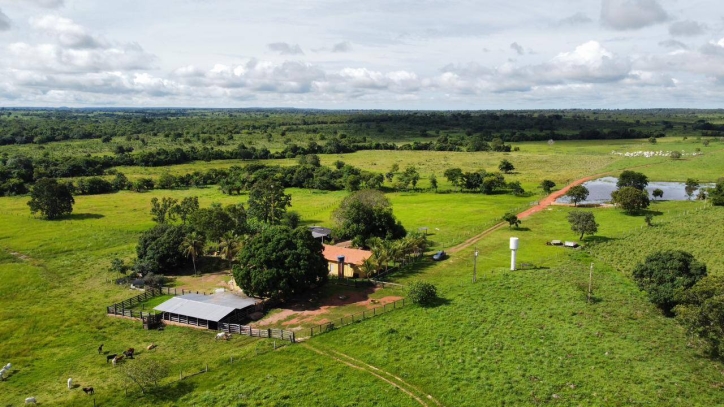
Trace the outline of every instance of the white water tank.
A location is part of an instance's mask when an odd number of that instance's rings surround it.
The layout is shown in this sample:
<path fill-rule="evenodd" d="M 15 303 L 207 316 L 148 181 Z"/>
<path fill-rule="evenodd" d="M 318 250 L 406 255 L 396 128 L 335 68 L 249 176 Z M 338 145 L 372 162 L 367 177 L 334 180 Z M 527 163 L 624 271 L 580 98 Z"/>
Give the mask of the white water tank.
<path fill-rule="evenodd" d="M 518 250 L 519 246 L 519 239 L 516 237 L 511 237 L 510 240 L 510 249 L 513 250 Z"/>

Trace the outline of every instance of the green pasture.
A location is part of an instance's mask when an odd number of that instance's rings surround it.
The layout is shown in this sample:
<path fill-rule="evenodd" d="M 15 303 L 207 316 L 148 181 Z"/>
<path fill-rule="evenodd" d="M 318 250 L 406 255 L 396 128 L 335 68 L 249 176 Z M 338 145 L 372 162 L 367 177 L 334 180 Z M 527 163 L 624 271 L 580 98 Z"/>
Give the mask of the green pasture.
<path fill-rule="evenodd" d="M 663 317 L 638 289 L 628 275 L 583 251 L 544 245 L 550 239 L 577 240 L 564 218 L 570 208 L 556 207 L 525 220 L 521 230 L 500 229 L 478 243 L 478 282 L 472 284 L 474 246 L 458 253 L 441 263 L 428 262 L 394 276 L 394 280 L 404 284 L 421 278 L 436 284 L 444 301 L 438 306 L 426 309 L 412 307 L 396 311 L 383 320 L 372 320 L 314 338 L 312 342 L 326 349 L 336 349 L 395 374 L 435 395 L 445 405 L 468 405 L 473 399 L 477 405 L 690 405 L 715 405 L 720 403 L 721 364 L 704 358 L 696 348 L 687 347 L 687 334 L 674 320 Z M 594 209 L 596 217 L 601 226 L 598 235 L 584 240 L 586 246 L 596 247 L 603 242 L 620 242 L 622 247 L 633 229 L 644 223 L 642 217 L 631 217 L 613 209 Z M 681 211 L 694 210 L 702 205 L 694 202 L 655 204 L 656 223 L 679 223 Z M 508 242 L 509 236 L 520 237 L 519 263 L 529 263 L 539 268 L 510 272 Z M 590 263 L 594 263 L 593 304 L 587 304 L 586 298 Z M 678 244 L 686 250 L 710 238 L 701 234 Z M 722 216 L 722 208 L 715 208 L 710 216 Z M 704 256 L 702 260 L 716 263 L 722 260 Z"/>
<path fill-rule="evenodd" d="M 697 349 L 688 347 L 685 333 L 673 320 L 662 317 L 625 273 L 652 249 L 674 247 L 691 251 L 708 264 L 712 273 L 722 273 L 721 230 L 722 208 L 703 208 L 702 202 L 657 202 L 651 206 L 655 227 L 644 226 L 643 216 L 629 216 L 614 208 L 593 208 L 600 226 L 598 234 L 583 239 L 583 251 L 544 245 L 549 239 L 578 240 L 565 219 L 571 208 L 556 206 L 524 220 L 520 229 L 500 228 L 474 245 L 439 263 L 427 260 L 389 277 L 402 285 L 420 279 L 436 283 L 445 302 L 433 308 L 408 307 L 310 339 L 313 346 L 342 352 L 393 373 L 436 397 L 444 405 L 721 405 L 721 365 L 704 358 Z M 13 363 L 15 370 L 1 388 L 0 405 L 19 405 L 26 396 L 37 396 L 41 405 L 78 406 L 92 403 L 79 389 L 67 391 L 66 379 L 95 387 L 98 406 L 166 406 L 187 405 L 292 406 L 301 405 L 386 406 L 416 405 L 412 399 L 385 382 L 296 345 L 274 350 L 272 341 L 235 336 L 230 342 L 214 341 L 214 333 L 171 326 L 162 331 L 142 331 L 140 322 L 105 316 L 103 307 L 138 294 L 107 282 L 114 275 L 107 270 L 112 257 L 133 258 L 138 234 L 154 225 L 149 214 L 151 198 L 198 196 L 202 206 L 246 202 L 247 195 L 227 196 L 216 187 L 77 196 L 73 215 L 58 221 L 43 221 L 30 215 L 26 197 L 0 197 L 0 363 Z M 444 193 L 414 191 L 388 193 L 395 214 L 410 231 L 426 226 L 434 248 L 448 248 L 482 232 L 509 210 L 521 211 L 540 198 L 536 185 L 546 177 L 561 186 L 580 177 L 634 167 L 654 180 L 684 180 L 690 177 L 709 182 L 721 176 L 724 151 L 719 141 L 702 148 L 704 155 L 675 161 L 665 158 L 625 158 L 609 152 L 698 148 L 697 141 L 664 138 L 654 147 L 643 141 L 515 143 L 522 151 L 509 153 L 477 153 L 370 151 L 321 157 L 324 166 L 340 160 L 370 171 L 387 172 L 393 163 L 417 166 L 423 177 L 419 188 L 427 188 L 427 175 L 436 174 Z M 131 346 L 141 350 L 138 357 L 165 360 L 171 370 L 164 392 L 143 397 L 131 386 L 127 397 L 119 374 L 95 351 L 101 342 L 113 354 Z M 518 168 L 505 179 L 521 181 L 529 196 L 454 193 L 442 174 L 447 167 L 494 170 L 504 157 Z M 331 226 L 330 215 L 347 193 L 290 189 L 293 207 L 307 224 Z M 202 162 L 162 168 L 122 167 L 129 177 L 156 176 L 165 171 L 177 174 L 244 163 L 238 162 Z M 508 237 L 520 237 L 519 265 L 528 264 L 525 270 L 509 272 Z M 594 304 L 585 304 L 589 263 L 594 263 Z M 472 285 L 473 251 L 478 248 L 478 282 Z M 159 345 L 156 351 L 145 351 L 151 342 Z M 178 380 L 206 368 L 209 372 Z M 294 164 L 295 160 L 280 160 L 273 163 Z M 33 149 L 39 146 L 11 146 Z"/>

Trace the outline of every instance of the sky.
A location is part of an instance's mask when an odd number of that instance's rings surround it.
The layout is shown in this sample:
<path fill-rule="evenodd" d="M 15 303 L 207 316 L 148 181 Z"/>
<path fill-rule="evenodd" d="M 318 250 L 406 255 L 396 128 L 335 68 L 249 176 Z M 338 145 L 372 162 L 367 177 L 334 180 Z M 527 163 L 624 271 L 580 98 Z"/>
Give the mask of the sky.
<path fill-rule="evenodd" d="M 474 0 L 173 0 L 0 0 L 0 106 L 97 107 L 284 107 L 338 109 L 421 109 L 678 108 L 721 108 L 724 97 L 724 1 L 718 0 Z"/>

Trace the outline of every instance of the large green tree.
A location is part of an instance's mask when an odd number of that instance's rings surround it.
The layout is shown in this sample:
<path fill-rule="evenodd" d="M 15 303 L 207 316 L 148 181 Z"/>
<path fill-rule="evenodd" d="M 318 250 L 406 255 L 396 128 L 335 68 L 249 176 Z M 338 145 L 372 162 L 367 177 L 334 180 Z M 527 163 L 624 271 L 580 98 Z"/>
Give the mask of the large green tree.
<path fill-rule="evenodd" d="M 633 187 L 640 190 L 644 190 L 648 183 L 648 177 L 642 173 L 637 172 L 629 170 L 625 170 L 619 175 L 617 183 L 617 188 L 621 189 L 625 187 Z"/>
<path fill-rule="evenodd" d="M 367 240 L 373 237 L 378 237 L 384 239 L 396 239 L 406 236 L 406 231 L 400 222 L 395 219 L 390 202 L 381 191 L 374 190 L 362 190 L 347 196 L 333 214 L 333 218 L 337 226 L 335 230 L 336 237 L 342 239 L 352 239 L 356 246 L 366 246 Z"/>
<path fill-rule="evenodd" d="M 294 229 L 284 226 L 272 226 L 249 239 L 239 253 L 238 258 L 239 264 L 234 266 L 233 273 L 236 282 L 246 294 L 255 296 L 282 299 L 288 299 L 293 296 L 304 292 L 314 286 L 320 286 L 327 282 L 328 278 L 327 262 L 323 255 L 323 244 L 318 240 L 313 238 L 309 230 L 303 227 Z"/>
<path fill-rule="evenodd" d="M 590 211 L 586 211 L 574 210 L 569 213 L 567 217 L 572 230 L 580 235 L 579 239 L 583 239 L 584 234 L 588 234 L 591 235 L 597 233 L 599 225 L 596 223 L 594 214 Z"/>
<path fill-rule="evenodd" d="M 181 246 L 188 231 L 188 227 L 165 224 L 158 224 L 153 228 L 143 232 L 139 238 L 138 244 L 136 248 L 137 258 L 137 270 L 144 272 L 151 272 L 165 274 L 175 272 L 186 262 Z"/>
<path fill-rule="evenodd" d="M 613 203 L 617 205 L 629 213 L 636 213 L 644 209 L 649 207 L 650 203 L 649 197 L 647 191 L 628 186 L 614 191 L 611 195 Z"/>
<path fill-rule="evenodd" d="M 514 165 L 509 161 L 507 159 L 503 159 L 498 166 L 499 170 L 506 174 L 508 174 L 515 169 Z"/>
<path fill-rule="evenodd" d="M 714 187 L 709 189 L 709 196 L 713 205 L 724 206 L 724 178 L 719 178 L 716 183 Z"/>
<path fill-rule="evenodd" d="M 241 204 L 235 205 L 230 205 L 224 208 L 218 203 L 212 203 L 210 207 L 197 210 L 192 213 L 189 217 L 189 225 L 195 230 L 203 234 L 210 242 L 216 242 L 220 240 L 222 236 L 228 232 L 233 232 L 240 235 L 247 233 L 246 212 Z"/>
<path fill-rule="evenodd" d="M 705 342 L 707 353 L 713 357 L 724 357 L 724 276 L 706 276 L 696 283 L 693 287 L 680 293 L 675 299 L 680 303 L 674 309 L 677 319 L 691 334 L 695 334 Z"/>
<path fill-rule="evenodd" d="M 52 220 L 71 213 L 75 202 L 70 188 L 67 184 L 59 182 L 53 178 L 43 178 L 36 182 L 31 191 L 31 200 L 27 203 L 33 214 L 40 212 L 42 217 Z"/>
<path fill-rule="evenodd" d="M 275 225 L 280 223 L 288 207 L 291 206 L 291 195 L 285 194 L 284 188 L 281 183 L 270 179 L 264 179 L 256 183 L 252 188 L 249 195 L 248 207 L 248 214 L 262 222 Z"/>
<path fill-rule="evenodd" d="M 554 181 L 545 179 L 541 182 L 540 186 L 544 192 L 544 193 L 549 194 L 550 194 L 552 190 L 556 185 Z"/>
<path fill-rule="evenodd" d="M 574 185 L 566 192 L 565 196 L 569 198 L 574 204 L 576 207 L 578 203 L 584 201 L 588 197 L 589 193 L 588 189 L 582 185 Z"/>
<path fill-rule="evenodd" d="M 637 265 L 633 271 L 633 276 L 639 288 L 646 291 L 650 301 L 668 314 L 678 303 L 677 297 L 683 294 L 683 291 L 689 289 L 701 279 L 707 275 L 707 270 L 705 265 L 697 260 L 690 253 L 678 250 L 668 250 L 654 253 L 646 257 L 645 261 Z"/>

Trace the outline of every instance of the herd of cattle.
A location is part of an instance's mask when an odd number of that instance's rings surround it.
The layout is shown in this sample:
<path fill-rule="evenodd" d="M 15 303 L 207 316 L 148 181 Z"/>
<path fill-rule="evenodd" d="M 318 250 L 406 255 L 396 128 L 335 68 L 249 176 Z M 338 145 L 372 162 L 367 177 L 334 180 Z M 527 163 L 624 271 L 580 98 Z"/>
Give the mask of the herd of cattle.
<path fill-rule="evenodd" d="M 124 359 L 134 359 L 135 350 L 134 348 L 130 348 L 119 354 L 106 354 L 106 363 L 112 362 L 113 366 L 116 366 L 118 362 Z M 12 365 L 9 363 L 0 369 L 0 380 L 4 380 L 6 372 L 10 372 Z M 83 387 L 82 390 L 88 395 L 94 395 L 94 388 L 91 386 L 87 387 Z M 29 397 L 25 399 L 25 404 L 37 404 L 36 397 Z M 72 378 L 68 378 L 67 383 L 68 390 L 72 390 L 74 387 Z M 98 355 L 103 354 L 103 343 L 98 348 Z M 158 345 L 152 344 L 145 349 L 150 350 L 155 349 Z"/>

